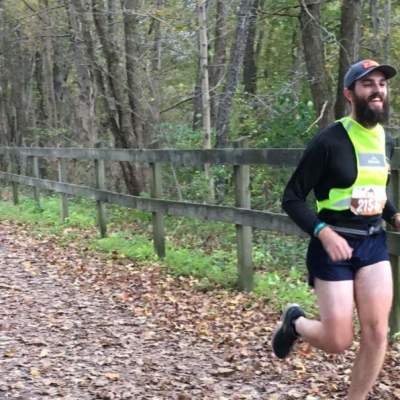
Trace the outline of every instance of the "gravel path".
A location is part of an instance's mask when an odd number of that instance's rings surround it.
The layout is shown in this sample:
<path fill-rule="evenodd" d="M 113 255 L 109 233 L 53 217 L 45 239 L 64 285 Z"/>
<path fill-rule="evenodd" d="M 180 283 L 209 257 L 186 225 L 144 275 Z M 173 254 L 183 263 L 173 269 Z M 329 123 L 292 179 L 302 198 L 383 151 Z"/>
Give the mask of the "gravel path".
<path fill-rule="evenodd" d="M 155 265 L 144 270 L 116 257 L 108 261 L 90 252 L 83 254 L 81 247 L 72 245 L 66 249 L 58 246 L 55 239 L 31 239 L 28 227 L 2 222 L 0 228 L 0 399 L 40 400 L 45 399 L 118 399 L 225 400 L 344 399 L 354 351 L 338 356 L 327 356 L 301 346 L 291 359 L 282 362 L 272 356 L 268 344 L 277 316 L 262 302 L 256 303 L 249 309 L 247 305 L 251 299 L 245 295 L 224 292 L 202 293 L 195 289 L 191 280 L 169 278 Z M 398 344 L 389 351 L 383 374 L 370 399 L 400 399 L 400 363 Z"/>
<path fill-rule="evenodd" d="M 180 331 L 173 332 L 152 322 L 154 318 L 136 317 L 125 307 L 94 291 L 83 290 L 67 276 L 60 274 L 57 268 L 28 243 L 23 241 L 16 243 L 11 232 L 5 232 L 4 225 L 0 241 L 0 287 L 1 291 L 0 348 L 1 362 L 0 399 L 19 399 L 23 400 L 46 399 L 179 399 L 231 399 L 261 398 L 263 389 L 224 379 L 224 375 L 231 375 L 232 370 L 224 367 L 223 350 L 219 351 L 195 337 L 189 337 Z"/>

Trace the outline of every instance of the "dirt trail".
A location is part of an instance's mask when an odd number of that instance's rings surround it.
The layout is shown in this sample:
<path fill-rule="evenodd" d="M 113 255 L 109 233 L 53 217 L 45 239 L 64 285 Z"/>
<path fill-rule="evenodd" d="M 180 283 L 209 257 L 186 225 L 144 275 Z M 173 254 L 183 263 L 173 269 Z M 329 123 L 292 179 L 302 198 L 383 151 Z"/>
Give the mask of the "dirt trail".
<path fill-rule="evenodd" d="M 175 280 L 169 277 L 156 265 L 140 269 L 130 261 L 116 257 L 106 259 L 77 244 L 61 249 L 53 239 L 31 239 L 28 227 L 2 222 L 0 228 L 0 399 L 32 400 L 37 399 L 167 399 L 180 400 L 269 399 L 273 400 L 296 399 L 310 400 L 344 398 L 353 352 L 349 351 L 344 356 L 327 357 L 318 352 L 311 352 L 302 346 L 289 360 L 282 362 L 272 356 L 268 343 L 277 315 L 270 312 L 267 306 L 245 295 L 224 292 L 202 293 L 195 289 L 196 282 L 188 279 Z M 371 399 L 400 399 L 400 358 L 396 347 L 390 350 L 381 379 Z"/>

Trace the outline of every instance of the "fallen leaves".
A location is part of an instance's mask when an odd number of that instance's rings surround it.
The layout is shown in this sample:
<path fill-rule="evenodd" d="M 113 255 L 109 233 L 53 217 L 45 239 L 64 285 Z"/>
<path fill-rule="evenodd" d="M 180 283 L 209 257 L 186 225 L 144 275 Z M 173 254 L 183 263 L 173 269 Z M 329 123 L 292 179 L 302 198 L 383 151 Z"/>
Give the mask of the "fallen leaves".
<path fill-rule="evenodd" d="M 24 227 L 2 223 L 0 241 L 5 250 L 0 263 L 0 310 L 0 358 L 2 369 L 0 380 L 0 399 L 5 393 L 9 399 L 27 398 L 81 400 L 91 399 L 252 400 L 287 400 L 291 399 L 328 400 L 344 398 L 357 345 L 343 355 L 328 356 L 300 342 L 292 358 L 282 361 L 272 356 L 269 342 L 278 317 L 265 303 L 248 294 L 219 290 L 209 294 L 196 291 L 199 282 L 191 278 L 174 279 L 155 263 L 143 267 L 115 254 L 108 258 L 91 252 L 78 242 L 61 249 L 51 237 L 35 241 Z M 396 344 L 389 352 L 385 366 L 370 399 L 400 399 L 400 364 L 399 349 Z"/>

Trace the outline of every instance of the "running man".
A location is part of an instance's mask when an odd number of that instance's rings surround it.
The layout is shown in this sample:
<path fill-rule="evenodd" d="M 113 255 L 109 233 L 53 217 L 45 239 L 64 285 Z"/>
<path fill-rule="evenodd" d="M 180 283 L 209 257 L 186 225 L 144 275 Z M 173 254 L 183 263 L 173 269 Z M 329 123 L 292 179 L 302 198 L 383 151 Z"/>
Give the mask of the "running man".
<path fill-rule="evenodd" d="M 392 299 L 392 277 L 384 231 L 382 225 L 383 220 L 400 229 L 400 215 L 385 194 L 389 171 L 389 160 L 393 152 L 393 144 L 381 125 L 388 117 L 388 80 L 397 74 L 392 66 L 379 64 L 372 60 L 364 60 L 351 65 L 344 78 L 344 95 L 351 108 L 350 114 L 324 129 L 311 141 L 284 191 L 282 206 L 294 222 L 311 236 L 307 256 L 309 283 L 314 289 L 317 297 L 321 320 L 308 319 L 300 306 L 291 304 L 283 313 L 282 322 L 275 332 L 272 341 L 273 352 L 280 358 L 287 357 L 299 337 L 313 346 L 330 353 L 341 353 L 353 343 L 353 310 L 356 306 L 361 329 L 360 347 L 353 367 L 348 400 L 365 400 L 382 367 L 387 345 L 388 322 Z M 304 201 L 311 190 L 315 193 L 317 213 L 310 210 Z"/>

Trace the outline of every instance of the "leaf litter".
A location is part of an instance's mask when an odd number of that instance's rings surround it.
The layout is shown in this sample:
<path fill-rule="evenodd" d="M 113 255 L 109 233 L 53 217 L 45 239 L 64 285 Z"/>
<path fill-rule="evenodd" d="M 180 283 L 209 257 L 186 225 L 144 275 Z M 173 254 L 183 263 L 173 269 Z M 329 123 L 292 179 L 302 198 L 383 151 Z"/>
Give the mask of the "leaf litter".
<path fill-rule="evenodd" d="M 271 355 L 270 338 L 279 317 L 264 301 L 249 294 L 219 290 L 205 293 L 198 290 L 196 280 L 189 278 L 171 278 L 157 262 L 143 266 L 114 254 L 110 257 L 92 251 L 77 242 L 61 248 L 52 237 L 39 239 L 31 237 L 29 226 L 2 221 L 0 238 L 0 363 L 0 399 L 62 399 L 66 400 L 107 399 L 235 400 L 344 399 L 350 378 L 352 363 L 358 343 L 342 355 L 327 355 L 301 343 L 289 359 L 282 361 Z M 400 399 L 400 366 L 399 343 L 390 344 L 384 367 L 369 399 Z"/>

